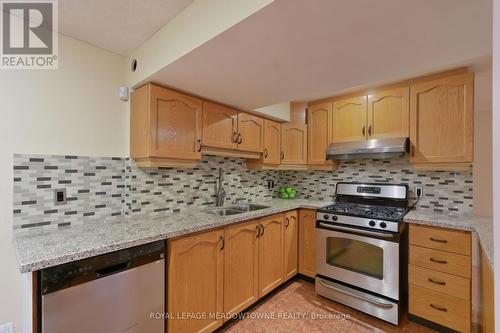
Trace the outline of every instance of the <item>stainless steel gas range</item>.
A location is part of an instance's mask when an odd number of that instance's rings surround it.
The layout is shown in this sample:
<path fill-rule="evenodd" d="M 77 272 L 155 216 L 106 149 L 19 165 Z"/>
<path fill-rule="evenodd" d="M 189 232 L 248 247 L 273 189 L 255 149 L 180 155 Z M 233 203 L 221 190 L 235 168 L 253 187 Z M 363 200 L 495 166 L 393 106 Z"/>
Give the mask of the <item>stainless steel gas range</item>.
<path fill-rule="evenodd" d="M 316 266 L 317 274 L 315 282 L 316 293 L 361 311 L 397 325 L 406 306 L 407 280 L 406 270 L 407 258 L 407 225 L 401 221 L 408 210 L 408 189 L 406 185 L 354 183 L 339 182 L 336 187 L 336 202 L 317 211 L 316 226 Z"/>

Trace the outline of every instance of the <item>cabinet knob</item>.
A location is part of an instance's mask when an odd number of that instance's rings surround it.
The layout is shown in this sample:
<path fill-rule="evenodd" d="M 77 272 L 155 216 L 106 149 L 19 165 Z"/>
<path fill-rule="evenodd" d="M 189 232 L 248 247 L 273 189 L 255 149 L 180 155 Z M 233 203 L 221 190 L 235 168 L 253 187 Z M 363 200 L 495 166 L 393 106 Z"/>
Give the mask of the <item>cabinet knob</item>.
<path fill-rule="evenodd" d="M 268 151 L 266 147 L 264 150 L 264 158 L 267 158 L 268 156 Z"/>
<path fill-rule="evenodd" d="M 366 126 L 363 126 L 362 129 L 362 135 L 365 136 L 366 128 Z"/>
<path fill-rule="evenodd" d="M 260 228 L 260 232 L 261 230 L 260 235 L 261 236 L 265 235 L 264 234 L 264 227 L 261 223 Z"/>
<path fill-rule="evenodd" d="M 257 224 L 256 229 L 257 234 L 256 238 L 259 238 L 261 233 L 260 230 L 260 226 L 258 225 Z"/>
<path fill-rule="evenodd" d="M 285 228 L 288 228 L 289 224 L 289 220 L 288 216 L 285 220 Z"/>
<path fill-rule="evenodd" d="M 232 142 L 235 143 L 237 143 L 237 134 L 238 136 L 237 132 L 233 132 L 232 138 Z"/>
<path fill-rule="evenodd" d="M 225 246 L 224 241 L 224 236 L 220 236 L 219 240 L 220 244 L 220 250 L 223 250 L 224 248 L 224 244 Z"/>
<path fill-rule="evenodd" d="M 368 136 L 371 136 L 372 134 L 372 125 L 370 124 L 368 128 Z"/>
<path fill-rule="evenodd" d="M 202 147 L 201 140 L 202 139 L 198 139 L 197 142 L 197 152 L 201 152 Z"/>
<path fill-rule="evenodd" d="M 242 142 L 242 137 L 241 133 L 238 133 L 238 137 L 237 135 L 238 140 L 238 144 L 241 144 Z"/>
<path fill-rule="evenodd" d="M 284 153 L 285 152 L 281 151 L 281 159 L 283 160 L 285 157 Z"/>

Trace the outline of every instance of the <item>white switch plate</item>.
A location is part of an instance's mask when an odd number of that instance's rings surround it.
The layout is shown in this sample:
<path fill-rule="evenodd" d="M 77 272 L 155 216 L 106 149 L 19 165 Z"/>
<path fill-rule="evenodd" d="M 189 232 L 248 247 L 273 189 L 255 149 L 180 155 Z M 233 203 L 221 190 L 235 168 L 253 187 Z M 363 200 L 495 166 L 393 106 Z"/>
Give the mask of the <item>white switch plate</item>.
<path fill-rule="evenodd" d="M 13 326 L 12 322 L 10 322 L 5 324 L 4 324 L 0 326 L 0 333 L 13 333 Z"/>

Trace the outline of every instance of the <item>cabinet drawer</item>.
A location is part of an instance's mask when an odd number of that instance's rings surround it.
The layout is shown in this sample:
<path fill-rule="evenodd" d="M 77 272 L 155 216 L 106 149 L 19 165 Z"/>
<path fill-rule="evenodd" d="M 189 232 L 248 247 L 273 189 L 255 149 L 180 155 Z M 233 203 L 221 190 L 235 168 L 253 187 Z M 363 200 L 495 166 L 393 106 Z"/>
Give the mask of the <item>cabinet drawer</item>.
<path fill-rule="evenodd" d="M 460 276 L 467 278 L 471 278 L 471 258 L 463 255 L 455 254 L 442 251 L 434 250 L 412 245 L 410 245 L 409 264 L 427 268 L 438 271 Z"/>
<path fill-rule="evenodd" d="M 409 265 L 409 283 L 415 285 L 439 292 L 465 300 L 470 300 L 470 279 L 465 278 L 420 267 L 412 265 Z"/>
<path fill-rule="evenodd" d="M 409 240 L 410 244 L 459 254 L 471 256 L 471 235 L 469 232 L 427 227 L 414 225 L 410 226 Z"/>
<path fill-rule="evenodd" d="M 420 287 L 414 285 L 410 285 L 409 290 L 409 313 L 452 329 L 462 332 L 470 332 L 471 324 L 471 313 L 470 302 Z"/>

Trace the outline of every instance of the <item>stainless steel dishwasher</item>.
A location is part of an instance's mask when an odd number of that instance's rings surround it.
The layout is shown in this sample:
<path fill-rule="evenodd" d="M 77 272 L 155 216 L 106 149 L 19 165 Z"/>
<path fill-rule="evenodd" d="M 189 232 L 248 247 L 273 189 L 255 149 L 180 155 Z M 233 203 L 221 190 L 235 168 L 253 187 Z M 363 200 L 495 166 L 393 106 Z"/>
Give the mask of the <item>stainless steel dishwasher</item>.
<path fill-rule="evenodd" d="M 139 333 L 164 333 L 164 320 L 151 318 L 151 314 L 165 313 L 165 245 L 164 240 L 144 245 L 49 268 L 42 270 L 40 276 L 40 298 L 39 326 L 43 333 L 89 333 L 112 333 L 116 332 Z"/>

